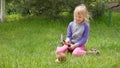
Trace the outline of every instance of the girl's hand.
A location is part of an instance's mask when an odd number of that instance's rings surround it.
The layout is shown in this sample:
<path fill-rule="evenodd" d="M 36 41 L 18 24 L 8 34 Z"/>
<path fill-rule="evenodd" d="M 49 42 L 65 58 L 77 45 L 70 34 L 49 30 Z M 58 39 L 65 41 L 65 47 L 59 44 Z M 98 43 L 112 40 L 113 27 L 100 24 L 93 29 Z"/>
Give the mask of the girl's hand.
<path fill-rule="evenodd" d="M 62 42 L 63 45 L 70 45 L 70 43 L 65 41 L 64 39 Z"/>
<path fill-rule="evenodd" d="M 77 47 L 73 44 L 70 44 L 72 45 L 68 48 L 71 50 L 73 50 Z"/>

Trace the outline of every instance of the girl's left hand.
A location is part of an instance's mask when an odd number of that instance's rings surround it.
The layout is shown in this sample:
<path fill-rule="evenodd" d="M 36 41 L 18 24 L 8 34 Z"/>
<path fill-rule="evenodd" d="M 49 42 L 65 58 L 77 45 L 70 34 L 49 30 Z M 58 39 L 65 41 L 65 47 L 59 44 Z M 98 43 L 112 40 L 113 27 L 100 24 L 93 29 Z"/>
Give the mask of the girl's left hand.
<path fill-rule="evenodd" d="M 71 50 L 73 50 L 77 47 L 73 44 L 70 44 L 72 45 L 68 48 Z"/>

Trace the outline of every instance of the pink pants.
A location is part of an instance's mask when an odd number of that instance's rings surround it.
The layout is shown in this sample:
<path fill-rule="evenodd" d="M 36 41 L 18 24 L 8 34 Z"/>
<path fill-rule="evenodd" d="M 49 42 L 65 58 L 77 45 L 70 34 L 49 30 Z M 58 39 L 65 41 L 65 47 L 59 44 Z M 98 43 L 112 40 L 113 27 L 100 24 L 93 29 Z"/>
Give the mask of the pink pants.
<path fill-rule="evenodd" d="M 85 47 L 83 44 L 82 46 L 78 47 L 77 47 L 73 50 L 72 55 L 77 56 L 82 56 L 86 54 Z M 66 45 L 65 45 L 61 47 L 57 47 L 56 52 L 56 54 L 63 53 L 64 53 L 68 50 L 68 46 Z"/>

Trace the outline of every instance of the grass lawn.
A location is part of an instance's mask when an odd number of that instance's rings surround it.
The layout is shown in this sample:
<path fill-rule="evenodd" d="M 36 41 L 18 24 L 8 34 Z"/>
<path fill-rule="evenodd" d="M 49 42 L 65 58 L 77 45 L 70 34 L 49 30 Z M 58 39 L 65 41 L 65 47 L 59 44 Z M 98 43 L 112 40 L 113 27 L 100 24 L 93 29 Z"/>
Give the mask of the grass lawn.
<path fill-rule="evenodd" d="M 100 50 L 101 54 L 99 55 L 94 55 L 90 54 L 83 57 L 74 57 L 69 54 L 67 54 L 67 61 L 60 63 L 55 63 L 55 57 L 56 59 L 55 50 L 58 45 L 59 45 L 60 37 L 60 36 L 62 32 L 65 36 L 68 23 L 72 20 L 70 20 L 65 21 L 46 19 L 46 18 L 33 17 L 35 18 L 24 19 L 19 21 L 10 22 L 6 23 L 0 23 L 0 68 L 120 68 L 120 20 L 120 13 L 113 13 L 112 22 L 109 26 L 108 23 L 107 18 L 106 16 L 101 19 L 98 19 L 90 22 L 90 32 L 89 39 L 86 45 L 86 48 L 89 49 L 94 48 Z"/>

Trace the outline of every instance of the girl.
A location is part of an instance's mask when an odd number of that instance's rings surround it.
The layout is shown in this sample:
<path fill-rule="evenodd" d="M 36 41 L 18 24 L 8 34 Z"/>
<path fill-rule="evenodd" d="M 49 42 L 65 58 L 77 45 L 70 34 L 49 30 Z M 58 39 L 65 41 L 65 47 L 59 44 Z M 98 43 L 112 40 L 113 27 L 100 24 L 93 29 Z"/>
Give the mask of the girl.
<path fill-rule="evenodd" d="M 77 6 L 74 11 L 74 21 L 70 22 L 68 26 L 67 33 L 67 37 L 65 41 L 63 46 L 61 47 L 57 47 L 56 52 L 56 54 L 60 55 L 58 54 L 63 53 L 65 53 L 67 51 L 72 51 L 72 55 L 77 56 L 81 56 L 82 54 L 82 56 L 86 54 L 85 47 L 85 43 L 87 42 L 89 33 L 89 25 L 88 20 L 89 22 L 89 16 L 86 6 L 84 4 L 80 4 L 82 5 Z M 69 43 L 70 46 L 68 46 Z"/>

